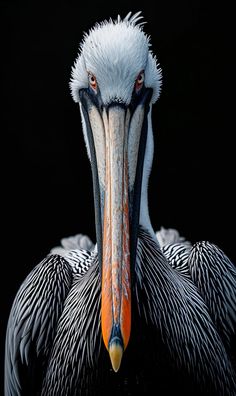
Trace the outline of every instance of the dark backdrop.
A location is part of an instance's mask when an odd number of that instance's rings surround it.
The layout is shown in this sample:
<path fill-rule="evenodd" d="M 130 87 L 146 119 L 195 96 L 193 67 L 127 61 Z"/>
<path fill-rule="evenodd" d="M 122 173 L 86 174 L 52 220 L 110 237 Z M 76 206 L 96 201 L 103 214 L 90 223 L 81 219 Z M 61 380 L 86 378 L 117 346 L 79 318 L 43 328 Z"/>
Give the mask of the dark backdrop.
<path fill-rule="evenodd" d="M 156 3 L 155 8 L 147 1 L 138 5 L 135 1 L 109 2 L 101 0 L 95 3 L 78 1 L 36 2 L 15 2 L 8 0 L 1 2 L 2 30 L 1 60 L 2 138 L 7 138 L 7 143 L 2 144 L 3 171 L 2 182 L 2 211 L 4 240 L 1 250 L 6 256 L 1 265 L 2 276 L 3 306 L 1 310 L 1 357 L 3 353 L 6 322 L 14 296 L 25 276 L 63 237 L 81 232 L 90 235 L 95 240 L 93 201 L 90 169 L 82 136 L 79 109 L 70 96 L 68 84 L 72 65 L 77 55 L 78 46 L 83 34 L 96 22 L 120 14 L 124 17 L 128 12 L 142 10 L 146 21 L 145 30 L 151 36 L 153 48 L 163 69 L 163 91 L 160 99 L 153 109 L 153 117 L 155 140 L 155 156 L 149 191 L 151 219 L 155 230 L 162 226 L 176 228 L 190 240 L 208 239 L 219 245 L 236 262 L 234 235 L 235 213 L 235 148 L 234 139 L 235 111 L 231 94 L 232 88 L 232 55 L 234 51 L 230 17 L 231 11 L 225 6 L 200 0 L 172 1 L 164 0 Z"/>

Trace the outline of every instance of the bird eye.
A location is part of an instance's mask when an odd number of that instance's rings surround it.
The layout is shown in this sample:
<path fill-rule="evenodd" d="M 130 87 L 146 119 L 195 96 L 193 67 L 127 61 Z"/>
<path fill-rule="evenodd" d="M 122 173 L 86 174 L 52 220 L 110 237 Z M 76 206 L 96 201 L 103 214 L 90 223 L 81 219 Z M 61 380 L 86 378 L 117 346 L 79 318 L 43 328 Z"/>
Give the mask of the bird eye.
<path fill-rule="evenodd" d="M 93 74 L 89 72 L 88 74 L 88 78 L 89 82 L 91 88 L 96 91 L 97 89 L 97 82 L 96 78 Z"/>
<path fill-rule="evenodd" d="M 142 87 L 144 82 L 144 72 L 142 72 L 144 71 L 140 72 L 136 79 L 135 84 L 135 89 L 137 93 Z"/>

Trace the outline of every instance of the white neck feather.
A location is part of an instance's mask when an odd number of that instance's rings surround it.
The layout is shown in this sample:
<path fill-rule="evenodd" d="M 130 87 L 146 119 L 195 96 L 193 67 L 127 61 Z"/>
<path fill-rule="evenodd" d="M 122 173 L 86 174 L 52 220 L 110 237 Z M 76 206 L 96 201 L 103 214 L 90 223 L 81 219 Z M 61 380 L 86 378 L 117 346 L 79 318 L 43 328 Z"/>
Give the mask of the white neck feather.
<path fill-rule="evenodd" d="M 152 237 L 156 240 L 156 236 L 151 223 L 149 214 L 148 203 L 148 182 L 152 166 L 154 150 L 154 143 L 152 125 L 152 108 L 151 106 L 148 116 L 148 127 L 147 140 L 144 160 L 143 173 L 141 196 L 140 213 L 139 224 L 143 226 L 144 228 L 148 230 Z"/>

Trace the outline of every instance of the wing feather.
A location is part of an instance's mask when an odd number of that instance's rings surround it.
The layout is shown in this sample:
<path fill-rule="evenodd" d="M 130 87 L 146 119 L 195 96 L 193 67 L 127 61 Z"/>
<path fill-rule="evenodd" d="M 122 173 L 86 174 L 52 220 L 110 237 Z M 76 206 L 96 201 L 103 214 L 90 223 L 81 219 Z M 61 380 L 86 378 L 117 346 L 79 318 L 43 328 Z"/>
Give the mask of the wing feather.
<path fill-rule="evenodd" d="M 39 385 L 41 379 L 35 380 L 38 375 L 43 372 L 51 347 L 53 338 L 54 338 L 58 319 L 63 309 L 64 300 L 69 291 L 72 280 L 72 270 L 69 264 L 61 257 L 57 255 L 50 255 L 37 266 L 32 271 L 25 280 L 19 290 L 14 301 L 9 317 L 6 336 L 5 359 L 5 396 L 16 395 L 23 395 L 28 394 Z"/>
<path fill-rule="evenodd" d="M 192 279 L 197 286 L 202 296 L 209 308 L 209 310 L 217 328 L 218 328 L 227 345 L 229 345 L 236 328 L 236 269 L 234 265 L 224 253 L 224 252 L 215 245 L 207 241 L 203 241 L 195 244 L 191 250 L 188 262 Z"/>
<path fill-rule="evenodd" d="M 100 317 L 101 291 L 101 284 L 99 272 L 99 266 L 97 256 L 95 259 L 85 274 L 81 276 L 80 272 L 75 276 L 72 287 L 66 299 L 64 309 L 59 321 L 57 331 L 49 361 L 47 370 L 47 374 L 43 386 L 43 395 L 52 396 L 61 394 L 66 395 L 72 395 L 76 388 L 76 395 L 85 395 L 92 382 L 92 377 L 95 372 L 96 363 L 100 354 L 101 340 Z"/>
<path fill-rule="evenodd" d="M 137 281 L 135 286 L 140 315 L 155 326 L 174 361 L 180 367 L 187 370 L 195 381 L 208 389 L 221 395 L 234 395 L 236 392 L 235 375 L 231 360 L 211 318 L 208 308 L 194 283 L 189 279 L 171 268 L 157 244 L 145 230 L 141 229 L 139 234 L 136 269 Z"/>

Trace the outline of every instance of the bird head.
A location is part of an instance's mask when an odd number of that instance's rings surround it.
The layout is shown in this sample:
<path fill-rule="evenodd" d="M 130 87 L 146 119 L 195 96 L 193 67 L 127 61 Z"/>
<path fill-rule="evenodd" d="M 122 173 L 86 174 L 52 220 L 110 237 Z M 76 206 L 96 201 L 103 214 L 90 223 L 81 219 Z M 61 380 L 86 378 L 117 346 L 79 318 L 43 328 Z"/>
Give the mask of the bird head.
<path fill-rule="evenodd" d="M 139 221 L 143 168 L 148 128 L 148 116 L 151 106 L 159 98 L 161 82 L 161 71 L 150 49 L 150 40 L 143 30 L 140 13 L 133 14 L 129 13 L 123 20 L 118 16 L 117 21 L 110 20 L 97 24 L 85 35 L 77 58 L 73 67 L 70 85 L 73 98 L 80 106 L 84 137 L 92 169 L 93 181 L 98 252 L 100 264 L 102 285 L 101 324 L 104 343 L 109 352 L 113 369 L 118 371 L 123 353 L 129 341 L 131 329 L 131 281 L 135 263 L 135 254 L 137 243 L 137 230 Z"/>

